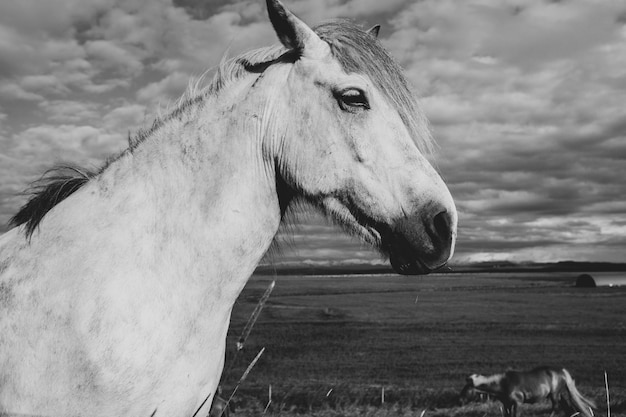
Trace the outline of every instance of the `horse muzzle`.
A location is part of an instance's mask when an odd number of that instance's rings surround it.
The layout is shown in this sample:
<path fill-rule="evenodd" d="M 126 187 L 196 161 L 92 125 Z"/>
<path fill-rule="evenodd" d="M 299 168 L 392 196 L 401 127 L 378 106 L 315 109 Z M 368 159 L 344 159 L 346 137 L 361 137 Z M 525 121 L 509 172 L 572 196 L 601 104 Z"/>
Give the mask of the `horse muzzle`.
<path fill-rule="evenodd" d="M 397 222 L 385 233 L 381 234 L 384 250 L 389 254 L 391 266 L 398 274 L 407 275 L 422 275 L 427 274 L 444 266 L 453 254 L 456 237 L 456 212 L 443 209 L 428 211 L 435 215 L 420 213 L 405 217 Z"/>

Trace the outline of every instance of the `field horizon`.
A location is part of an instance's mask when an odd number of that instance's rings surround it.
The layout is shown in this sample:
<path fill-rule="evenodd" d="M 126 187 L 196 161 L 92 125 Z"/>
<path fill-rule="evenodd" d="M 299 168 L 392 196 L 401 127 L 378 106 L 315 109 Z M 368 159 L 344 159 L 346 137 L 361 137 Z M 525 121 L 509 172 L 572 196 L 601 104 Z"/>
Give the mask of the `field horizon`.
<path fill-rule="evenodd" d="M 420 410 L 428 410 L 429 415 L 499 415 L 497 404 L 472 402 L 462 406 L 458 395 L 470 373 L 490 374 L 512 369 L 526 370 L 541 365 L 567 368 L 574 377 L 580 390 L 598 403 L 600 414 L 606 414 L 604 371 L 608 371 L 612 416 L 626 413 L 626 320 L 623 316 L 626 294 L 625 287 L 574 288 L 577 272 L 459 272 L 418 277 L 404 277 L 393 274 L 291 275 L 253 275 L 234 306 L 227 344 L 226 368 L 232 367 L 223 378 L 224 395 L 228 396 L 246 367 L 262 347 L 266 352 L 235 395 L 236 415 L 260 415 L 267 404 L 271 385 L 271 400 L 266 415 L 408 415 Z M 274 278 L 276 286 L 245 347 L 233 362 L 236 340 L 260 297 Z M 528 408 L 524 415 L 543 415 L 545 404 Z"/>
<path fill-rule="evenodd" d="M 438 271 L 433 271 L 433 275 L 441 274 L 507 272 L 527 272 L 531 273 L 544 272 L 559 272 L 580 273 L 597 272 L 601 273 L 610 272 L 626 272 L 626 263 L 574 261 L 542 262 L 491 261 L 467 263 L 452 263 Z M 351 261 L 341 262 L 311 262 L 290 263 L 292 262 L 262 264 L 257 267 L 254 276 L 293 275 L 298 276 L 305 275 L 377 275 L 381 274 L 396 275 L 391 266 L 388 262 L 355 262 Z"/>

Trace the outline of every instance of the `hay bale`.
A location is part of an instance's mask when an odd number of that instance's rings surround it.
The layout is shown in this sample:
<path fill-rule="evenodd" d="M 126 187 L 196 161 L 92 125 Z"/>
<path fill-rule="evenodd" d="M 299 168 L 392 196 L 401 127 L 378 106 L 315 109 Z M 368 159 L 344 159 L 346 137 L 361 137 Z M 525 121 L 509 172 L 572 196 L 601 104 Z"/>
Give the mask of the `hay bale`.
<path fill-rule="evenodd" d="M 576 287 L 580 287 L 593 288 L 597 287 L 595 279 L 590 275 L 588 274 L 582 274 L 577 277 L 576 283 Z"/>

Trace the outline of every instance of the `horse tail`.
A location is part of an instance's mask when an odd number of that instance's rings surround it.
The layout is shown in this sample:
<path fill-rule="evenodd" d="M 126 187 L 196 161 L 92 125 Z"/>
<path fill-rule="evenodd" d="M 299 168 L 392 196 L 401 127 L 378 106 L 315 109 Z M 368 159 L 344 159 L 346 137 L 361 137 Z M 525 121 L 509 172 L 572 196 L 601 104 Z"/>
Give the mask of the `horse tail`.
<path fill-rule="evenodd" d="M 563 368 L 562 371 L 564 380 L 572 402 L 574 407 L 583 415 L 586 417 L 594 417 L 593 409 L 595 409 L 596 405 L 594 401 L 583 396 L 577 389 L 574 381 L 570 374 L 567 370 Z"/>

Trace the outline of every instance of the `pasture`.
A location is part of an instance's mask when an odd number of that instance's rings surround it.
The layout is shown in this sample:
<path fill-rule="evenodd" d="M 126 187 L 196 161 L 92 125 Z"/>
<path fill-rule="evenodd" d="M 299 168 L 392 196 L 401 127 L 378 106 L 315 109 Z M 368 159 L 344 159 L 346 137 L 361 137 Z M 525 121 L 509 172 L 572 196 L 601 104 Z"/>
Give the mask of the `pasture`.
<path fill-rule="evenodd" d="M 475 372 L 486 374 L 501 372 L 509 368 L 526 369 L 545 364 L 565 367 L 572 373 L 581 392 L 596 400 L 601 414 L 606 415 L 604 369 L 608 372 L 612 415 L 625 415 L 626 409 L 626 288 L 575 288 L 576 273 L 494 273 L 440 274 L 423 277 L 402 277 L 397 275 L 325 276 L 253 276 L 235 305 L 227 345 L 226 368 L 232 359 L 237 338 L 255 305 L 270 281 L 276 277 L 276 286 L 246 345 L 223 382 L 225 394 L 230 393 L 234 384 L 250 361 L 262 347 L 266 348 L 263 356 L 239 390 L 235 399 L 237 415 L 260 415 L 268 402 L 268 386 L 272 386 L 272 401 L 266 415 L 418 415 L 427 408 L 427 415 L 449 416 L 462 415 L 499 415 L 498 402 L 460 404 L 458 395 L 468 375 Z M 548 403 L 537 406 L 523 406 L 521 415 L 541 415 L 550 409 Z"/>

